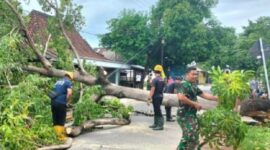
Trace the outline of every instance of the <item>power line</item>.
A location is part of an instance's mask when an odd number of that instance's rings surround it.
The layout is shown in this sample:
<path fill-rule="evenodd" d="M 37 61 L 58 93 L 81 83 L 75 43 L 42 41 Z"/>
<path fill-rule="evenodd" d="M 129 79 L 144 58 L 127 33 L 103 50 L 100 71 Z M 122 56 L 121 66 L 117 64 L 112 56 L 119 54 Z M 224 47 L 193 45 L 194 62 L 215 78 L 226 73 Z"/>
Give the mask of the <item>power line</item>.
<path fill-rule="evenodd" d="M 83 30 L 79 31 L 82 33 L 85 33 L 91 35 L 98 36 L 102 34 L 100 34 L 94 33 Z"/>
<path fill-rule="evenodd" d="M 141 8 L 146 8 L 146 6 L 140 2 L 136 0 L 133 0 L 136 4 L 138 6 Z"/>
<path fill-rule="evenodd" d="M 143 48 L 137 53 L 133 56 L 124 62 L 121 66 L 127 65 L 129 62 L 135 58 L 150 46 L 154 43 L 158 41 L 152 41 L 147 45 L 147 46 Z M 107 78 L 111 77 L 114 73 L 116 73 L 117 70 L 120 70 L 118 69 L 116 69 L 108 75 Z M 160 38 L 158 36 L 157 40 Z"/>
<path fill-rule="evenodd" d="M 149 5 L 150 4 L 143 0 L 139 0 L 137 1 L 145 6 L 145 7 Z M 150 7 L 146 8 L 149 9 L 150 9 Z"/>

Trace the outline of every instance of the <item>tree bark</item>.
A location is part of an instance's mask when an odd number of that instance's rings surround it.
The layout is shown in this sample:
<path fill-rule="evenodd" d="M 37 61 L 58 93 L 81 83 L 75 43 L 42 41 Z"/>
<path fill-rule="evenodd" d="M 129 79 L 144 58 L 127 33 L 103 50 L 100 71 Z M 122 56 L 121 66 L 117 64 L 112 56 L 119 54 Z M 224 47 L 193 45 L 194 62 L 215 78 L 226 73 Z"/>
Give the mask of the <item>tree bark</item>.
<path fill-rule="evenodd" d="M 104 88 L 106 95 L 111 95 L 115 96 L 119 98 L 128 98 L 140 101 L 147 102 L 147 98 L 149 94 L 149 91 L 138 89 L 131 88 L 127 87 L 120 86 L 113 84 L 109 84 L 105 86 L 104 87 Z M 164 93 L 164 97 L 162 103 L 162 104 L 166 106 L 170 106 L 179 107 L 179 101 L 176 94 L 170 94 Z M 205 109 L 209 109 L 214 108 L 217 104 L 217 102 L 213 101 L 208 101 L 202 98 L 198 97 L 198 101 L 202 104 L 204 110 Z"/>
<path fill-rule="evenodd" d="M 23 67 L 23 70 L 30 72 L 38 73 L 45 76 L 54 77 L 64 77 L 65 73 L 65 71 L 63 70 L 56 69 L 52 68 L 49 70 L 46 69 L 33 66 L 27 66 Z M 84 83 L 91 86 L 94 85 L 99 84 L 100 81 L 94 77 L 90 75 L 82 75 L 76 72 L 74 72 L 74 80 L 80 82 Z"/>
<path fill-rule="evenodd" d="M 86 130 L 94 128 L 95 126 L 104 125 L 126 125 L 130 123 L 130 120 L 114 118 L 109 118 L 111 119 L 99 119 L 91 121 L 87 121 L 80 126 L 72 127 L 70 127 L 66 128 L 67 135 L 72 136 L 74 137 L 80 135 L 84 129 L 85 130 Z"/>

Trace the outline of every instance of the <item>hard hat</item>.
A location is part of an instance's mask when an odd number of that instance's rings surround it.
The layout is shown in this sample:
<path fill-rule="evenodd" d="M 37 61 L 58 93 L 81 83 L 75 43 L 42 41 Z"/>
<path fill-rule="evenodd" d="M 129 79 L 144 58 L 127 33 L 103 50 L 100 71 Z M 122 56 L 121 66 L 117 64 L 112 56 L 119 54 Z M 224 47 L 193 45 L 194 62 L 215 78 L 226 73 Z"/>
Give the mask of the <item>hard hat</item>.
<path fill-rule="evenodd" d="M 154 67 L 154 71 L 164 72 L 163 71 L 163 67 L 161 65 L 157 65 Z"/>
<path fill-rule="evenodd" d="M 65 74 L 67 76 L 72 80 L 74 79 L 74 75 L 73 72 L 66 71 Z"/>

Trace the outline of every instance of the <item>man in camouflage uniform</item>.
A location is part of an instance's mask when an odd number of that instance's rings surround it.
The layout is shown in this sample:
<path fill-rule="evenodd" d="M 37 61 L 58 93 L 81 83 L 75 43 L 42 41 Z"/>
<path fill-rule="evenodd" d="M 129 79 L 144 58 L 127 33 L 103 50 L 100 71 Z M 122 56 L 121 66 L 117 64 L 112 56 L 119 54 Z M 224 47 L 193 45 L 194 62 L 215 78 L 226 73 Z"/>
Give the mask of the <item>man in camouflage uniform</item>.
<path fill-rule="evenodd" d="M 191 67 L 187 69 L 186 73 L 186 77 L 184 81 L 182 81 L 181 87 L 177 89 L 178 94 L 177 95 L 180 102 L 180 106 L 177 112 L 177 120 L 179 125 L 182 129 L 183 134 L 180 142 L 177 149 L 180 150 L 195 150 L 195 149 L 199 150 L 199 126 L 197 117 L 196 112 L 202 108 L 202 107 L 197 101 L 197 96 L 210 100 L 215 100 L 215 102 L 218 98 L 218 97 L 204 92 L 200 90 L 196 84 L 197 80 L 198 73 L 195 67 Z"/>

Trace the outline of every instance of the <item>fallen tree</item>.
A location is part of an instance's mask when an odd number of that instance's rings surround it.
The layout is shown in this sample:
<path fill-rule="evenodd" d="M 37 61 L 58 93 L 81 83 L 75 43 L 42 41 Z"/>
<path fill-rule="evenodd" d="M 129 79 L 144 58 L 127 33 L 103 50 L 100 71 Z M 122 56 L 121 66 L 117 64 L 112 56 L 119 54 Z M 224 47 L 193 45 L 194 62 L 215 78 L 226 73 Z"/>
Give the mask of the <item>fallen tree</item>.
<path fill-rule="evenodd" d="M 14 14 L 17 17 L 13 20 L 18 20 L 18 24 L 20 33 L 22 38 L 24 38 L 23 43 L 15 43 L 15 49 L 11 50 L 16 50 L 22 52 L 27 48 L 31 49 L 34 54 L 36 55 L 34 60 L 37 58 L 38 62 L 29 61 L 25 62 L 16 62 L 16 59 L 8 60 L 9 63 L 15 63 L 14 64 L 9 66 L 13 68 L 15 64 L 18 69 L 19 68 L 30 73 L 37 73 L 44 76 L 51 77 L 63 77 L 66 71 L 71 69 L 60 66 L 65 69 L 59 69 L 50 62 L 42 53 L 37 45 L 40 45 L 40 43 L 35 43 L 34 37 L 29 33 L 31 33 L 28 29 L 24 20 L 15 4 L 7 0 L 4 0 L 6 4 Z M 83 63 L 82 65 L 79 60 L 79 62 L 79 69 L 77 70 L 73 69 L 74 75 L 74 80 L 85 84 L 89 86 L 100 85 L 104 91 L 101 95 L 110 95 L 115 96 L 119 98 L 129 98 L 140 101 L 146 102 L 149 92 L 144 90 L 125 87 L 120 86 L 110 83 L 106 78 L 102 70 L 96 77 L 84 71 Z M 80 134 L 83 130 L 90 129 L 98 125 L 112 124 L 115 125 L 123 125 L 131 123 L 129 120 L 117 120 L 113 119 L 111 120 L 93 120 L 86 122 L 81 125 L 77 127 L 69 128 L 67 132 L 69 135 L 76 136 Z M 164 94 L 163 105 L 172 106 L 179 107 L 179 102 L 175 94 Z M 77 51 L 72 42 L 66 35 L 66 28 L 64 28 L 62 23 L 65 21 L 60 19 L 62 18 L 57 18 L 59 24 L 60 22 L 61 31 L 65 39 L 72 48 L 73 52 Z M 39 0 L 42 2 L 44 9 L 48 11 L 52 9 L 58 8 L 56 3 L 46 0 Z M 214 107 L 210 104 L 216 105 L 216 102 L 210 102 L 209 101 L 210 105 L 205 103 L 203 99 L 198 99 L 203 105 L 204 108 L 210 108 Z M 227 103 L 229 98 L 225 97 L 222 102 L 225 105 L 231 105 L 235 102 Z M 56 17 L 61 17 L 66 11 L 63 9 L 62 15 L 58 10 Z M 211 116 L 215 113 L 209 115 L 210 121 L 205 123 L 211 123 Z M 245 93 L 248 89 L 245 89 L 239 92 Z M 76 55 L 76 59 L 81 60 L 80 56 Z M 8 51 L 10 55 L 13 54 L 14 51 Z M 238 145 L 239 142 L 236 138 L 237 141 L 233 144 Z M 212 124 L 210 124 L 208 129 L 212 128 Z M 234 114 L 232 116 L 238 119 L 237 116 L 233 116 Z M 209 135 L 208 132 L 204 135 Z M 230 135 L 231 131 L 227 133 Z M 232 124 L 228 124 L 229 127 Z M 229 140 L 228 143 L 232 143 Z M 17 45 L 18 49 L 16 49 Z"/>

